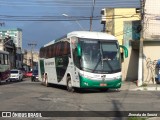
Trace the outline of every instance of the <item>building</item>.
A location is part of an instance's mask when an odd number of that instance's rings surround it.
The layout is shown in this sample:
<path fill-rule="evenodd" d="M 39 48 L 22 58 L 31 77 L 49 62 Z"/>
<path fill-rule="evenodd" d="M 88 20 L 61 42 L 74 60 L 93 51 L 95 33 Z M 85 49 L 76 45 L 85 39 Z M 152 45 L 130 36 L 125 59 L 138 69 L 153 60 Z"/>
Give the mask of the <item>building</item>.
<path fill-rule="evenodd" d="M 131 21 L 126 21 L 124 22 L 123 31 L 124 32 L 123 37 L 123 44 L 128 50 L 128 58 L 125 58 L 123 61 L 123 79 L 127 80 L 136 81 L 138 80 L 138 70 L 139 54 L 139 44 L 140 40 L 141 26 L 141 21 L 139 20 L 135 20 Z"/>
<path fill-rule="evenodd" d="M 8 51 L 9 52 L 9 56 L 10 66 L 11 69 L 16 67 L 16 49 L 15 44 L 14 44 L 12 39 L 10 38 L 12 37 L 7 37 L 3 39 L 0 37 L 0 50 L 4 51 Z"/>
<path fill-rule="evenodd" d="M 6 51 L 8 51 L 10 55 L 10 61 L 11 69 L 14 68 L 15 68 L 19 69 L 23 67 L 22 65 L 23 63 L 22 46 L 22 29 L 18 28 L 14 29 L 4 29 L 4 28 L 2 29 L 1 27 L 0 32 L 0 49 Z"/>
<path fill-rule="evenodd" d="M 38 67 L 39 53 L 38 52 L 34 52 L 34 50 L 31 54 L 31 51 L 24 50 L 23 57 L 23 69 L 24 67 L 26 71 L 31 71 L 32 69 L 32 54 L 33 56 L 33 69 L 39 69 L 36 67 Z"/>
<path fill-rule="evenodd" d="M 138 64 L 137 66 L 139 52 L 138 51 L 137 49 L 133 51 L 131 44 L 130 44 L 132 40 L 135 40 L 133 35 L 131 34 L 134 32 L 132 28 L 134 28 L 136 22 L 137 25 L 137 22 L 139 25 L 140 16 L 139 9 L 135 8 L 107 8 L 102 10 L 101 12 L 102 16 L 101 24 L 104 24 L 104 31 L 117 37 L 118 40 L 120 45 L 123 45 L 127 47 L 129 51 L 128 52 L 129 57 L 123 60 L 122 65 L 122 79 L 125 80 L 133 80 L 137 79 L 138 75 L 137 68 L 138 70 Z M 135 68 L 133 69 L 132 67 L 132 69 L 129 67 L 133 66 Z M 123 55 L 123 51 L 121 51 L 122 53 L 122 57 Z M 134 61 L 131 59 L 134 58 Z M 132 72 L 130 71 L 128 70 L 132 70 Z M 135 22 L 131 22 L 134 21 L 136 21 Z M 128 30 L 129 28 L 129 32 Z"/>
<path fill-rule="evenodd" d="M 123 31 L 124 21 L 140 20 L 140 14 L 138 13 L 136 8 L 105 8 L 107 9 L 103 9 L 104 13 L 104 15 L 105 17 L 102 16 L 102 18 L 106 18 L 105 21 L 106 19 L 105 26 L 105 32 L 109 33 L 117 37 L 118 40 L 121 45 L 123 44 L 123 35 L 124 35 Z M 104 24 L 103 22 L 100 23 Z"/>
<path fill-rule="evenodd" d="M 13 29 L 15 28 L 11 29 L 0 29 L 0 35 L 3 40 L 6 36 L 10 36 L 13 41 L 13 42 L 17 48 L 22 48 L 22 29 L 18 28 Z"/>
<path fill-rule="evenodd" d="M 150 0 L 146 0 L 145 2 L 144 11 L 143 32 L 143 66 L 142 65 L 143 71 L 143 82 L 148 83 L 155 83 L 155 74 L 157 74 L 156 67 L 157 60 L 160 59 L 160 53 L 159 55 L 160 47 L 160 6 L 160 0 L 156 0 L 152 1 Z"/>

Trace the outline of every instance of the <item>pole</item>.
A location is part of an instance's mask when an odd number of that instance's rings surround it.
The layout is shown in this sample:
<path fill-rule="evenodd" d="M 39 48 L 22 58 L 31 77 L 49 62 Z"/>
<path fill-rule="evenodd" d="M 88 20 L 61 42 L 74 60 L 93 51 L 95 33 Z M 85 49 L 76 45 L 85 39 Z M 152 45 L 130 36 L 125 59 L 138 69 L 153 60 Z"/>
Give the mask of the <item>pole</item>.
<path fill-rule="evenodd" d="M 95 0 L 93 0 L 92 11 L 91 11 L 90 24 L 90 31 L 92 31 L 92 24 L 94 11 L 95 4 Z"/>
<path fill-rule="evenodd" d="M 28 46 L 31 46 L 31 66 L 33 72 L 33 52 L 34 46 L 38 45 L 35 43 L 28 43 Z"/>
<path fill-rule="evenodd" d="M 143 82 L 143 40 L 144 42 L 143 33 L 143 28 L 144 24 L 143 26 L 144 22 L 143 23 L 144 19 L 143 21 L 144 13 L 144 3 L 145 5 L 144 0 L 141 0 L 141 28 L 142 26 L 141 35 L 139 49 L 139 60 L 138 73 L 138 77 L 137 86 L 141 86 Z"/>

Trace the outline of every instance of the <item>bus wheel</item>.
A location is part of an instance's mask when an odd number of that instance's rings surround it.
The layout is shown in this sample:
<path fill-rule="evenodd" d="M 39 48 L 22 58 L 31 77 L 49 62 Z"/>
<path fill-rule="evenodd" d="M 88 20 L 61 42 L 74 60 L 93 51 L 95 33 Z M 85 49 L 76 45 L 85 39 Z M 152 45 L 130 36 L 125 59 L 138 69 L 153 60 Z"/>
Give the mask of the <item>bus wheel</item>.
<path fill-rule="evenodd" d="M 74 88 L 72 86 L 71 82 L 71 78 L 69 76 L 67 79 L 67 90 L 70 92 L 74 92 Z"/>

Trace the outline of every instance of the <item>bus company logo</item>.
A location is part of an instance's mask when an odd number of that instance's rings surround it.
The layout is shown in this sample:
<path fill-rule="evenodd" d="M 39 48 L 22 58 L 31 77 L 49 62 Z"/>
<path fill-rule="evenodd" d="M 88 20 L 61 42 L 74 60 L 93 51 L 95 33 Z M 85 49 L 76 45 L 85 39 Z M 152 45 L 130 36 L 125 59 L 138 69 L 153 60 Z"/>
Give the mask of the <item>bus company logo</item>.
<path fill-rule="evenodd" d="M 11 112 L 2 112 L 2 117 L 12 117 L 11 114 Z"/>
<path fill-rule="evenodd" d="M 45 62 L 45 65 L 54 65 L 54 62 Z"/>
<path fill-rule="evenodd" d="M 101 76 L 102 80 L 105 80 L 106 76 L 107 75 L 103 75 Z"/>

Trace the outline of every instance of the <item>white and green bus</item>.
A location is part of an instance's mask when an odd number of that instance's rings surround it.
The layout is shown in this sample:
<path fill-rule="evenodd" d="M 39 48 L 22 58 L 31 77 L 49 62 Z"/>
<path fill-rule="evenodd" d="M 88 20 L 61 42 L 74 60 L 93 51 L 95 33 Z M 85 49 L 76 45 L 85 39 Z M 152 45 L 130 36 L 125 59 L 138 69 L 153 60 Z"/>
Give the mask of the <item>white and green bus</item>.
<path fill-rule="evenodd" d="M 73 31 L 64 36 L 49 43 L 44 46 L 40 49 L 39 60 L 39 80 L 47 86 L 50 84 L 54 84 L 67 86 L 67 91 L 72 91 L 76 88 L 89 88 L 104 90 L 108 90 L 109 88 L 113 88 L 117 89 L 121 87 L 122 80 L 121 65 L 121 60 L 120 47 L 124 48 L 126 58 L 128 55 L 127 49 L 123 46 L 119 46 L 117 39 L 113 36 L 109 34 L 100 32 L 82 31 Z"/>

